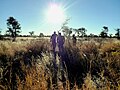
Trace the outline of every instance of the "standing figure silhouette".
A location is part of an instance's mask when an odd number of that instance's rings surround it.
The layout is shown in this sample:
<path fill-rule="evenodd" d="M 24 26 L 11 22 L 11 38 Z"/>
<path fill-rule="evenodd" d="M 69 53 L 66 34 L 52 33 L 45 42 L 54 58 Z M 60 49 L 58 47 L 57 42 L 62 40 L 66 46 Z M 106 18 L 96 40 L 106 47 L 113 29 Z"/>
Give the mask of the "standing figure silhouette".
<path fill-rule="evenodd" d="M 59 52 L 59 56 L 61 56 L 64 52 L 64 45 L 63 47 L 65 40 L 64 36 L 61 35 L 61 33 L 59 33 L 57 39 L 58 46 Z"/>
<path fill-rule="evenodd" d="M 57 77 L 56 79 L 57 75 L 57 72 L 58 70 L 56 62 L 56 48 L 57 40 L 57 36 L 56 32 L 54 32 L 51 37 L 50 39 L 52 46 L 54 58 L 53 61 L 53 68 L 54 66 L 53 70 L 52 83 L 54 86 L 55 88 L 57 85 Z"/>
<path fill-rule="evenodd" d="M 65 40 L 64 36 L 61 35 L 61 33 L 58 33 L 57 42 L 59 51 L 58 54 L 59 58 L 60 57 L 59 61 L 60 59 L 60 66 L 61 70 L 60 68 L 61 78 L 58 79 L 63 82 L 63 85 L 64 89 L 66 85 L 65 81 L 66 83 L 65 70 L 64 72 L 65 68 L 65 65 L 66 67 L 64 58 L 65 54 L 65 52 L 64 48 L 65 50 L 64 46 Z"/>
<path fill-rule="evenodd" d="M 52 47 L 55 60 L 56 58 L 56 50 L 55 52 L 57 41 L 56 43 L 57 36 L 56 32 L 54 32 L 51 37 L 50 40 L 51 43 L 52 41 Z"/>
<path fill-rule="evenodd" d="M 75 35 L 74 33 L 72 37 L 73 45 L 73 46 L 77 46 L 76 45 L 77 40 Z"/>

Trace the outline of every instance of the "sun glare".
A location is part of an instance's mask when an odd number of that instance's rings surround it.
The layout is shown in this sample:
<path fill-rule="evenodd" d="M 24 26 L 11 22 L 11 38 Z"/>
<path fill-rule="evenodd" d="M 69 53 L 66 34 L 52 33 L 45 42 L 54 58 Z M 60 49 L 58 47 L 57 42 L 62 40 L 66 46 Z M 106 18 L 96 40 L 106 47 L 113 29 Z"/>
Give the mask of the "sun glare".
<path fill-rule="evenodd" d="M 48 23 L 53 24 L 62 24 L 65 20 L 66 16 L 64 11 L 64 7 L 63 9 L 62 6 L 59 5 L 54 3 L 51 3 L 46 13 L 46 19 Z"/>

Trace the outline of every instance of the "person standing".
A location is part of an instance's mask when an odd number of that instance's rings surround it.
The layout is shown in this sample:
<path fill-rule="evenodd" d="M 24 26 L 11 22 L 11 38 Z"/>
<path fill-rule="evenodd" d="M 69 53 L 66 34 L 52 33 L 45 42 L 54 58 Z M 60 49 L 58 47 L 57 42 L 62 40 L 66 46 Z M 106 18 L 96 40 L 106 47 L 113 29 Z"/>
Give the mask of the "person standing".
<path fill-rule="evenodd" d="M 66 67 L 66 62 L 64 58 L 65 54 L 64 46 L 65 40 L 64 36 L 61 35 L 61 33 L 58 33 L 57 42 L 59 51 L 58 54 L 59 58 L 60 57 L 59 61 L 60 59 L 60 65 L 59 69 L 60 67 L 61 78 L 58 79 L 62 82 L 63 82 L 63 86 L 65 89 L 66 83 L 65 84 L 66 81 L 65 73 L 64 70 L 66 69 L 65 65 Z"/>
<path fill-rule="evenodd" d="M 56 58 L 56 50 L 55 52 L 57 41 L 56 43 L 57 36 L 56 32 L 54 32 L 51 37 L 50 40 L 51 44 L 52 42 L 52 47 L 55 60 Z"/>
<path fill-rule="evenodd" d="M 53 55 L 54 56 L 53 63 L 53 68 L 54 66 L 53 71 L 54 73 L 52 79 L 52 84 L 56 86 L 57 84 L 56 85 L 57 81 L 57 77 L 56 79 L 57 75 L 58 68 L 56 62 L 56 50 L 57 40 L 57 36 L 56 32 L 54 32 L 51 37 L 50 39 L 51 45 L 52 43 Z"/>
<path fill-rule="evenodd" d="M 65 40 L 64 36 L 61 35 L 61 33 L 59 33 L 57 39 L 58 47 L 59 51 L 59 55 L 61 56 L 63 52 L 64 54 L 64 45 L 63 47 Z"/>
<path fill-rule="evenodd" d="M 74 46 L 76 46 L 76 42 L 77 40 L 75 35 L 74 33 L 72 37 L 73 45 Z"/>

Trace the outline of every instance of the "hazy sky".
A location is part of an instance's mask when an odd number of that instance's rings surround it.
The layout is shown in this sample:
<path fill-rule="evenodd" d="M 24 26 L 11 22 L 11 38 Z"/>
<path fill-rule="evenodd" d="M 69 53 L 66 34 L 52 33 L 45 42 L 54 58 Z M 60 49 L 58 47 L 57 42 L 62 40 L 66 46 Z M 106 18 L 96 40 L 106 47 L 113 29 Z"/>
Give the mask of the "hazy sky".
<path fill-rule="evenodd" d="M 96 34 L 100 33 L 102 28 L 104 25 L 109 27 L 109 33 L 115 33 L 115 28 L 120 28 L 120 0 L 0 0 L 0 27 L 2 30 L 2 34 L 7 28 L 6 21 L 8 18 L 8 17 L 12 16 L 16 19 L 18 20 L 21 25 L 22 34 L 30 34 L 27 32 L 31 31 L 35 31 L 35 34 L 39 34 L 41 32 L 45 34 L 52 34 L 55 29 L 56 31 L 60 29 L 60 26 L 48 24 L 45 20 L 46 19 L 45 12 L 49 9 L 49 5 L 50 3 L 54 3 L 61 4 L 65 11 L 64 11 L 67 16 L 71 18 L 70 19 L 68 26 L 77 29 L 81 27 L 85 27 L 88 30 L 87 33 L 92 33 Z"/>

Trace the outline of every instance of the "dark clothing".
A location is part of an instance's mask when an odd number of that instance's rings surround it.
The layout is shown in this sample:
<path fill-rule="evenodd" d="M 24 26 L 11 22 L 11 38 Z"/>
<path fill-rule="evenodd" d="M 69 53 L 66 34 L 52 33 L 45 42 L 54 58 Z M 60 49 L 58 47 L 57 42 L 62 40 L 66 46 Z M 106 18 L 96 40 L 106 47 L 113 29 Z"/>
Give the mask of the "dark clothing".
<path fill-rule="evenodd" d="M 56 50 L 55 52 L 57 41 L 56 43 L 57 34 L 53 33 L 55 34 L 52 34 L 50 41 L 52 42 L 52 47 L 55 60 L 56 58 Z"/>
<path fill-rule="evenodd" d="M 73 43 L 73 45 L 76 45 L 76 42 L 77 40 L 75 36 L 72 37 Z"/>
<path fill-rule="evenodd" d="M 64 36 L 58 36 L 57 39 L 58 47 L 60 46 L 64 46 L 63 45 L 65 41 Z"/>
<path fill-rule="evenodd" d="M 63 47 L 65 40 L 64 36 L 59 35 L 57 38 L 57 41 L 59 50 L 59 54 L 61 57 L 62 53 L 64 53 L 64 45 Z"/>
<path fill-rule="evenodd" d="M 50 41 L 52 42 L 53 51 L 55 51 L 57 41 L 56 43 L 56 41 L 57 35 L 56 34 L 52 34 Z"/>

